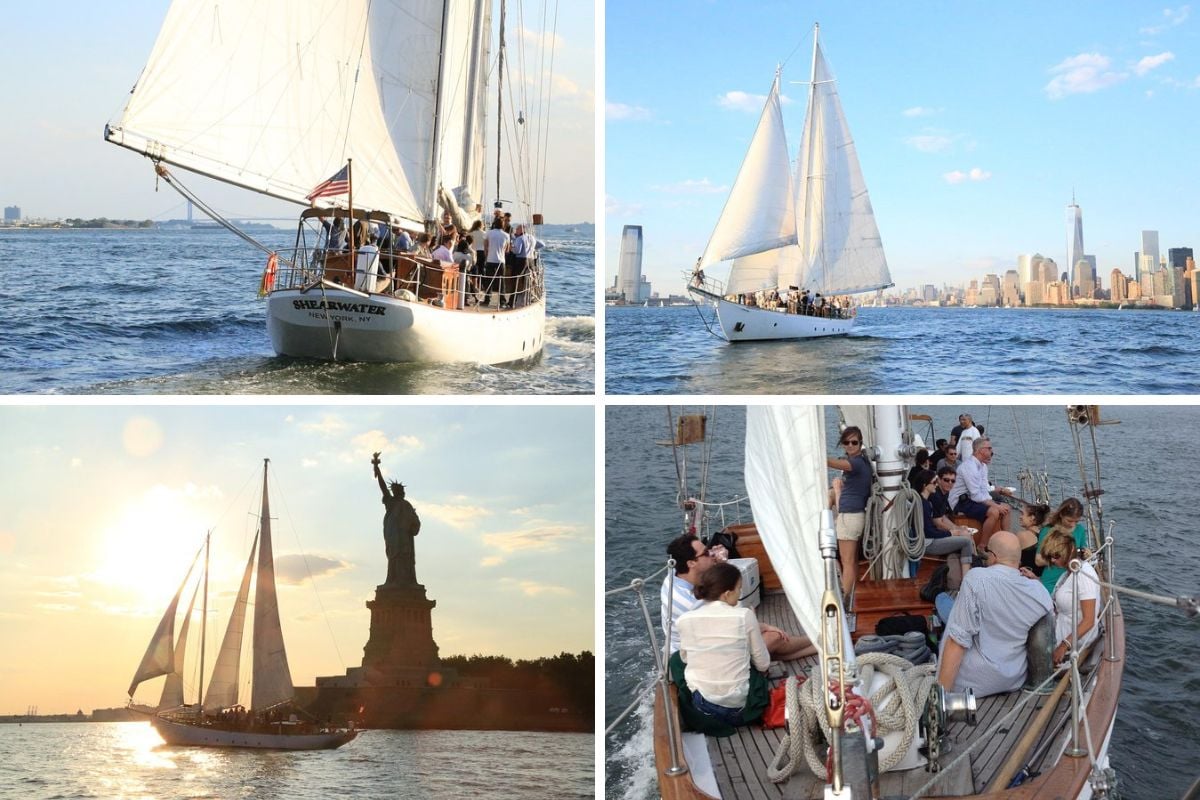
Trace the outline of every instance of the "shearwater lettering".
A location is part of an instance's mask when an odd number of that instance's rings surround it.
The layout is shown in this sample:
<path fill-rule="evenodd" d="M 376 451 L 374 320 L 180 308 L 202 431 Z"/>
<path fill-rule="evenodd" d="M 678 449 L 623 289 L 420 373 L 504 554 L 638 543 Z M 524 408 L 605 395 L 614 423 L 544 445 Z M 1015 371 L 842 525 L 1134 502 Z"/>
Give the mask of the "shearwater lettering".
<path fill-rule="evenodd" d="M 306 300 L 298 299 L 293 301 L 294 308 L 301 310 L 316 310 L 339 311 L 363 314 L 384 315 L 386 310 L 383 306 L 361 303 L 352 303 L 324 300 Z"/>

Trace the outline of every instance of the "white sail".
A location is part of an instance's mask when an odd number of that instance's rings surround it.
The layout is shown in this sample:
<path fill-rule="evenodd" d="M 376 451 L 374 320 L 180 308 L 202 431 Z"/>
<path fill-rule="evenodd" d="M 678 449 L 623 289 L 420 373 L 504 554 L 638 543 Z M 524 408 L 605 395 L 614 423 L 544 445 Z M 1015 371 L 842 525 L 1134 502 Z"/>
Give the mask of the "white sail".
<path fill-rule="evenodd" d="M 797 163 L 795 214 L 797 241 L 801 256 L 794 271 L 780 276 L 780 285 L 794 285 L 827 295 L 859 293 L 892 286 L 891 279 L 868 193 L 833 78 L 818 43 L 814 40 L 814 59 L 809 103 Z"/>
<path fill-rule="evenodd" d="M 487 52 L 465 52 L 475 42 L 480 0 L 242 0 L 237 4 L 190 0 L 174 0 L 150 57 L 120 120 L 105 133 L 110 140 L 156 158 L 240 186 L 302 204 L 312 189 L 353 159 L 354 205 L 387 211 L 415 227 L 437 215 L 437 188 L 445 173 L 449 191 L 468 181 L 477 201 L 482 191 L 482 85 Z M 435 117 L 442 112 L 442 140 L 454 142 L 435 165 Z"/>
<path fill-rule="evenodd" d="M 183 674 L 186 663 L 186 651 L 187 639 L 196 598 L 200 588 L 199 581 L 193 591 L 193 594 L 181 626 L 179 635 L 174 649 L 172 670 L 167 674 L 163 689 L 158 706 L 160 710 L 180 707 L 185 703 L 183 683 Z"/>
<path fill-rule="evenodd" d="M 256 535 L 239 589 L 214 667 L 209 687 L 203 702 L 204 711 L 218 711 L 238 704 L 238 684 L 241 652 L 250 584 L 254 568 L 258 540 Z"/>
<path fill-rule="evenodd" d="M 139 685 L 144 681 L 167 674 L 172 670 L 174 663 L 174 624 L 179 600 L 199 556 L 198 552 L 173 598 L 168 606 L 153 635 L 128 689 L 128 693 L 131 698 Z"/>
<path fill-rule="evenodd" d="M 253 677 L 251 709 L 262 710 L 293 699 L 294 692 L 281 629 L 275 583 L 270 513 L 267 486 L 267 471 L 264 465 L 264 472 L 257 573 L 255 592 L 253 644 Z"/>
<path fill-rule="evenodd" d="M 700 266 L 772 250 L 796 241 L 789 157 L 779 95 L 779 80 L 776 76 L 750 145 L 717 224 L 702 257 Z M 776 275 L 769 259 L 756 259 L 742 265 L 735 264 L 727 285 L 728 292 L 746 292 L 776 286 Z"/>
<path fill-rule="evenodd" d="M 825 438 L 822 407 L 806 406 L 750 406 L 747 411 L 745 451 L 745 480 L 757 529 L 797 619 L 807 636 L 816 643 L 820 634 L 819 612 L 821 597 L 825 587 L 825 572 L 819 545 L 820 513 L 828 507 L 828 495 Z"/>

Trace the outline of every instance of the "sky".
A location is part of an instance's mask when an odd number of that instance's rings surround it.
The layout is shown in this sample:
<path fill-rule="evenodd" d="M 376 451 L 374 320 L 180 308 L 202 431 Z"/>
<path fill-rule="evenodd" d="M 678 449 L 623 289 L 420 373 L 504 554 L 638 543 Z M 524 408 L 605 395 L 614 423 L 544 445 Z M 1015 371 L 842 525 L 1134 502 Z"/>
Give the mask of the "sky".
<path fill-rule="evenodd" d="M 1195 132 L 1200 124 L 1200 6 L 1142 1 L 1100 4 L 1083 2 L 913 3 L 812 1 L 739 3 L 681 0 L 654 3 L 608 0 L 606 8 L 605 285 L 614 283 L 622 225 L 643 225 L 643 271 L 659 294 L 683 293 L 682 271 L 694 265 L 715 225 L 761 112 L 777 64 L 783 63 L 784 117 L 794 158 L 805 109 L 807 81 L 812 59 L 812 23 L 820 22 L 822 49 L 834 75 L 862 167 L 896 288 L 927 283 L 961 285 L 984 274 L 1015 268 L 1018 254 L 1039 252 L 1066 265 L 1067 211 L 1073 192 L 1082 210 L 1085 252 L 1096 255 L 1103 286 L 1114 267 L 1131 274 L 1143 229 L 1159 230 L 1161 253 L 1179 245 L 1200 248 L 1200 226 L 1194 196 L 1200 181 Z"/>
<path fill-rule="evenodd" d="M 592 407 L 231 406 L 0 406 L 6 442 L 0 460 L 0 715 L 22 713 L 35 704 L 44 715 L 123 705 L 133 672 L 207 530 L 213 530 L 208 655 L 213 658 L 255 532 L 264 458 L 271 458 L 270 490 L 281 621 L 295 685 L 312 685 L 316 675 L 337 675 L 360 663 L 371 620 L 364 604 L 386 577 L 381 496 L 372 472 L 371 454 L 380 450 L 384 477 L 402 482 L 423 524 L 415 541 L 417 577 L 437 604 L 432 613 L 433 634 L 442 656 L 482 653 L 526 659 L 594 649 L 594 419 Z M 161 678 L 140 688 L 136 699 L 156 704 Z"/>
<path fill-rule="evenodd" d="M 183 218 L 186 212 L 183 198 L 164 184 L 157 193 L 152 165 L 141 155 L 103 141 L 103 125 L 120 118 L 127 96 L 147 61 L 170 2 L 166 0 L 123 0 L 117 4 L 67 0 L 54 6 L 53 14 L 36 3 L 2 2 L 5 47 L 0 48 L 0 74 L 5 76 L 6 113 L 0 136 L 0 205 L 19 205 L 25 218 Z M 592 1 L 559 3 L 554 54 L 554 88 L 542 210 L 548 223 L 594 222 L 595 29 Z M 193 176 L 184 183 L 225 215 L 296 218 L 298 206 Z M 510 11 L 509 32 L 542 27 L 540 4 L 524 4 L 524 19 Z M 515 38 L 509 37 L 510 60 L 516 56 Z M 490 103 L 489 120 L 495 120 L 494 98 Z"/>

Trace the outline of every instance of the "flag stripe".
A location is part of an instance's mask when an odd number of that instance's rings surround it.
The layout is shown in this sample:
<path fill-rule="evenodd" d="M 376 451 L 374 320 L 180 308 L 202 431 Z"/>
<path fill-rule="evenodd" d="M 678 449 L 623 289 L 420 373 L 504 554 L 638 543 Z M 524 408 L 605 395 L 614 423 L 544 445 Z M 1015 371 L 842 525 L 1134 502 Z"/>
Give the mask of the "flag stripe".
<path fill-rule="evenodd" d="M 305 199 L 313 200 L 322 197 L 334 195 L 345 194 L 349 191 L 348 166 L 343 166 L 340 170 L 328 179 L 317 185 Z"/>

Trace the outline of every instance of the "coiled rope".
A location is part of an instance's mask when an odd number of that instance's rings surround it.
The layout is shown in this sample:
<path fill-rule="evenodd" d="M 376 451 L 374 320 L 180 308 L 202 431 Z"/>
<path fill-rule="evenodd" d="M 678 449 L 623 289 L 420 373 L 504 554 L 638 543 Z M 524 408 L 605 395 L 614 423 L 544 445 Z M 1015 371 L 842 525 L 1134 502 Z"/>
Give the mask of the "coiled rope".
<path fill-rule="evenodd" d="M 888 554 L 885 548 L 885 515 L 893 505 L 899 504 L 899 512 L 896 516 L 899 522 L 892 549 L 898 548 L 907 560 L 918 560 L 924 555 L 926 544 L 924 529 L 924 517 L 919 493 L 906 484 L 900 486 L 894 499 L 888 500 L 880 483 L 875 482 L 865 509 L 865 525 L 862 540 L 863 552 L 872 565 L 881 557 Z"/>
<path fill-rule="evenodd" d="M 863 685 L 867 687 L 874 672 L 878 671 L 891 679 L 866 699 L 873 709 L 877 726 L 874 734 L 879 737 L 888 732 L 903 731 L 902 741 L 880 765 L 880 771 L 890 770 L 904 759 L 917 735 L 917 728 L 924 701 L 936 679 L 936 664 L 914 665 L 902 657 L 884 653 L 866 653 L 856 657 Z M 823 680 L 811 678 L 801 686 L 789 676 L 786 692 L 788 730 L 767 769 L 767 778 L 777 784 L 788 779 L 803 760 L 817 777 L 825 780 L 829 778 L 824 751 L 831 736 L 825 712 Z"/>

